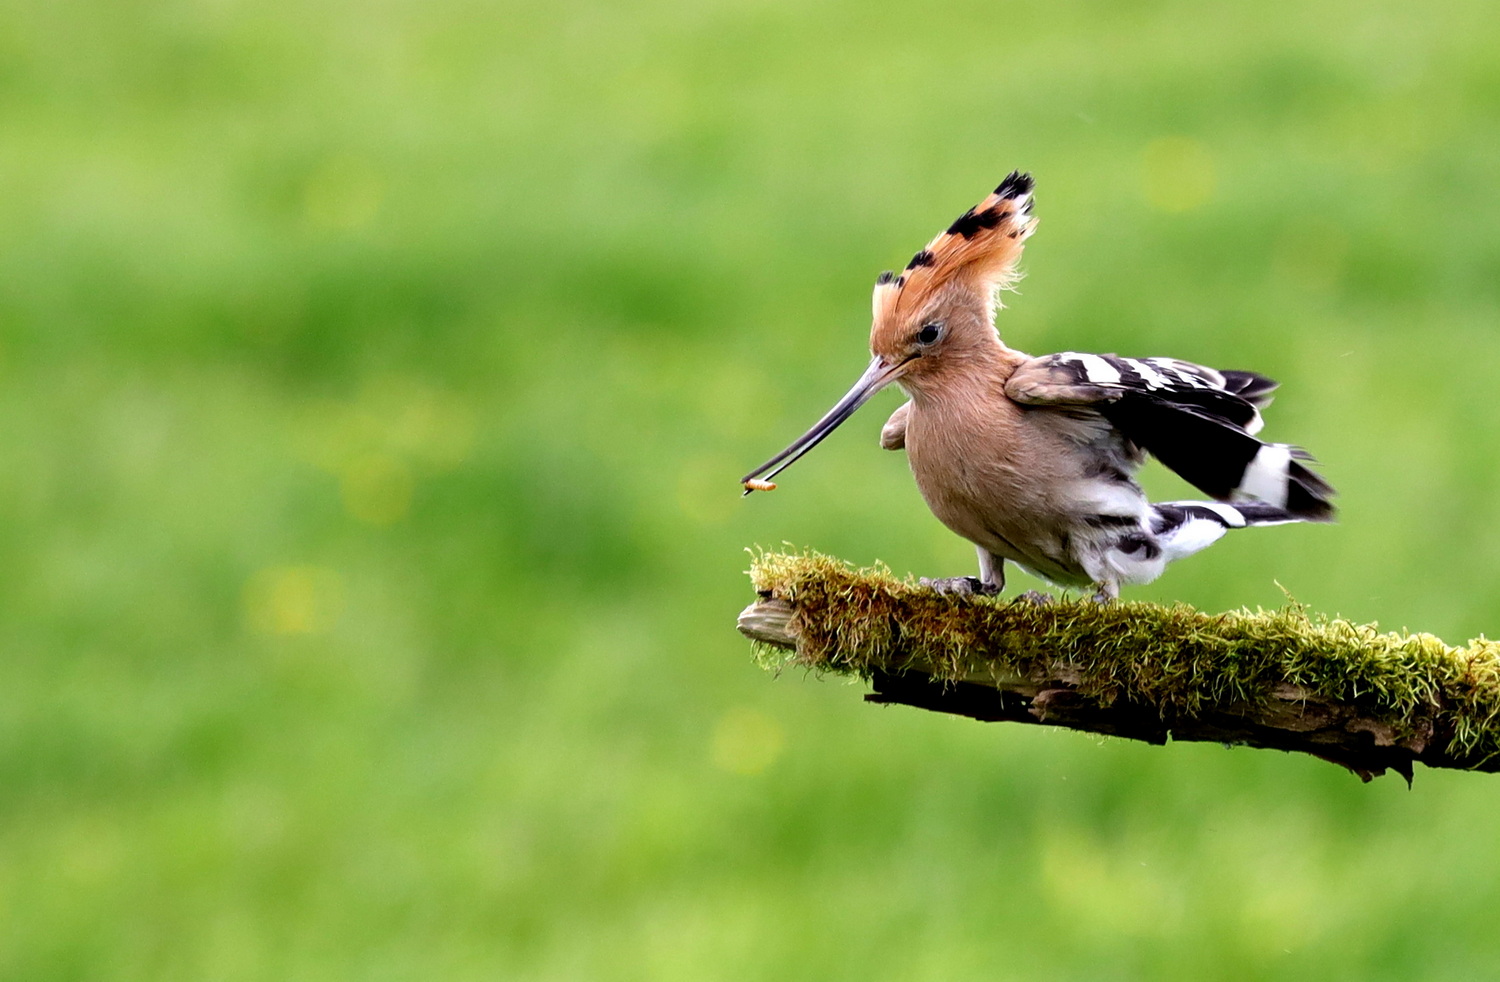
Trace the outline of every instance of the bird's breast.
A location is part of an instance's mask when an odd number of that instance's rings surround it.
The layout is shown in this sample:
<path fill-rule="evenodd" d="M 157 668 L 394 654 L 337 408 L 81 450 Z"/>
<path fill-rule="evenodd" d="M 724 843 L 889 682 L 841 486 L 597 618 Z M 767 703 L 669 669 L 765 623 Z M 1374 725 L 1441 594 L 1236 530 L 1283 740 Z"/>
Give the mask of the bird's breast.
<path fill-rule="evenodd" d="M 1000 400 L 981 413 L 928 411 L 915 406 L 908 426 L 907 451 L 917 484 L 936 513 L 956 507 L 994 511 L 1027 511 L 1046 508 L 1047 490 L 1056 484 L 1066 463 L 1066 450 L 1045 428 L 1036 426 L 1026 410 L 1007 400 Z"/>

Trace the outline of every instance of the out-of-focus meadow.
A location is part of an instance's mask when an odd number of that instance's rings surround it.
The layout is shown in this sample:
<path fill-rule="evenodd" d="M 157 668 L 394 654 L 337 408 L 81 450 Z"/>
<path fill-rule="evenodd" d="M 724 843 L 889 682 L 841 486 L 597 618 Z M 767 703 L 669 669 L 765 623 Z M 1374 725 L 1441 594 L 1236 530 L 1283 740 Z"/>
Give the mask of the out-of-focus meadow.
<path fill-rule="evenodd" d="M 740 499 L 736 479 L 811 423 L 864 366 L 869 285 L 1017 166 L 1037 175 L 1040 225 L 1001 329 L 1018 348 L 1169 355 L 1264 372 L 1284 382 L 1267 434 L 1313 448 L 1342 494 L 1342 524 L 1238 534 L 1127 596 L 1222 608 L 1283 602 L 1464 640 L 1500 625 L 1500 9 L 1490 2 L 944 4 L 337 2 L 16 3 L 0 12 L 0 976 L 16 979 L 1444 979 L 1488 977 L 1500 956 L 1500 777 L 1429 771 L 1367 785 L 1319 761 L 1200 745 L 1158 748 L 862 706 L 857 686 L 759 671 L 731 625 L 749 595 L 744 547 L 788 542 L 923 575 L 970 573 L 974 556 L 921 506 L 902 459 L 874 445 L 895 395 L 881 397 L 767 494 Z"/>

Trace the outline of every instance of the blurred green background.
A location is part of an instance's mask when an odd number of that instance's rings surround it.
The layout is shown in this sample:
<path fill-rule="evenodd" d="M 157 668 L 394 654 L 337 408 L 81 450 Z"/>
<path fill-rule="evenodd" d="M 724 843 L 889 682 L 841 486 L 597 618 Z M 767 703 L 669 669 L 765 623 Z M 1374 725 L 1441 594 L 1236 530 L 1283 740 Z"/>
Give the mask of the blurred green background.
<path fill-rule="evenodd" d="M 1285 383 L 1267 434 L 1311 447 L 1342 494 L 1342 524 L 1239 533 L 1128 598 L 1185 600 L 1209 609 L 1281 604 L 1284 589 L 1315 609 L 1461 640 L 1500 628 L 1500 222 L 1500 10 L 1493 2 L 991 3 L 594 2 L 100 0 L 0 6 L 0 977 L 31 980 L 372 979 L 1444 979 L 1493 977 L 1500 957 L 1500 777 L 1426 771 L 1369 785 L 1315 760 L 1199 745 L 1159 748 L 863 706 L 858 686 L 759 671 L 732 622 L 749 597 L 744 547 L 790 542 L 920 575 L 971 573 L 974 554 L 923 508 L 900 456 L 875 448 L 889 393 L 787 475 L 779 493 L 740 499 L 736 479 L 811 423 L 863 368 L 870 285 L 1016 167 L 1036 174 L 1041 222 L 1001 329 L 1017 348 L 1168 355 L 1268 373 Z"/>

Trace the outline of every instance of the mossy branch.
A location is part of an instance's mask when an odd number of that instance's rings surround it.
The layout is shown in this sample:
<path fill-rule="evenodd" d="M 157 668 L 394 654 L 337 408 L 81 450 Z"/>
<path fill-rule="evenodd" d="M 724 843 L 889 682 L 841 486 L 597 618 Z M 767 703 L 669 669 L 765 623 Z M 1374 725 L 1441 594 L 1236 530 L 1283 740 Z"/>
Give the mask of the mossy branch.
<path fill-rule="evenodd" d="M 795 664 L 823 672 L 858 675 L 873 682 L 872 702 L 899 703 L 987 720 L 1051 724 L 1152 742 L 1209 741 L 1308 753 L 1346 767 L 1367 780 L 1392 768 L 1410 779 L 1413 764 L 1486 771 L 1500 770 L 1500 644 L 1479 638 L 1465 647 L 1451 647 L 1432 635 L 1382 633 L 1372 626 L 1308 615 L 1302 608 L 1205 614 L 1185 605 L 1067 601 L 1044 605 L 1002 599 L 944 596 L 893 576 L 887 568 L 859 569 L 823 555 L 769 553 L 756 556 L 750 574 L 760 599 L 740 614 L 739 629 L 754 640 L 767 668 Z"/>

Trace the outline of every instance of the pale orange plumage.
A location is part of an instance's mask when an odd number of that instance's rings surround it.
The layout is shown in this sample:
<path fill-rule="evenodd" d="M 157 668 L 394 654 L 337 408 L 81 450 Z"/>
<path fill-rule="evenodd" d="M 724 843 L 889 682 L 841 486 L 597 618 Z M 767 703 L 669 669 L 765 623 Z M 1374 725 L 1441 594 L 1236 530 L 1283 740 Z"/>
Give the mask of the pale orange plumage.
<path fill-rule="evenodd" d="M 1030 179 L 1013 172 L 996 190 L 956 220 L 915 255 L 899 276 L 884 275 L 877 281 L 872 300 L 874 325 L 878 329 L 918 310 L 931 301 L 941 288 L 957 279 L 974 291 L 991 295 L 1012 285 L 1019 278 L 1015 268 L 1025 242 L 1037 227 L 1037 219 L 1031 217 Z"/>

